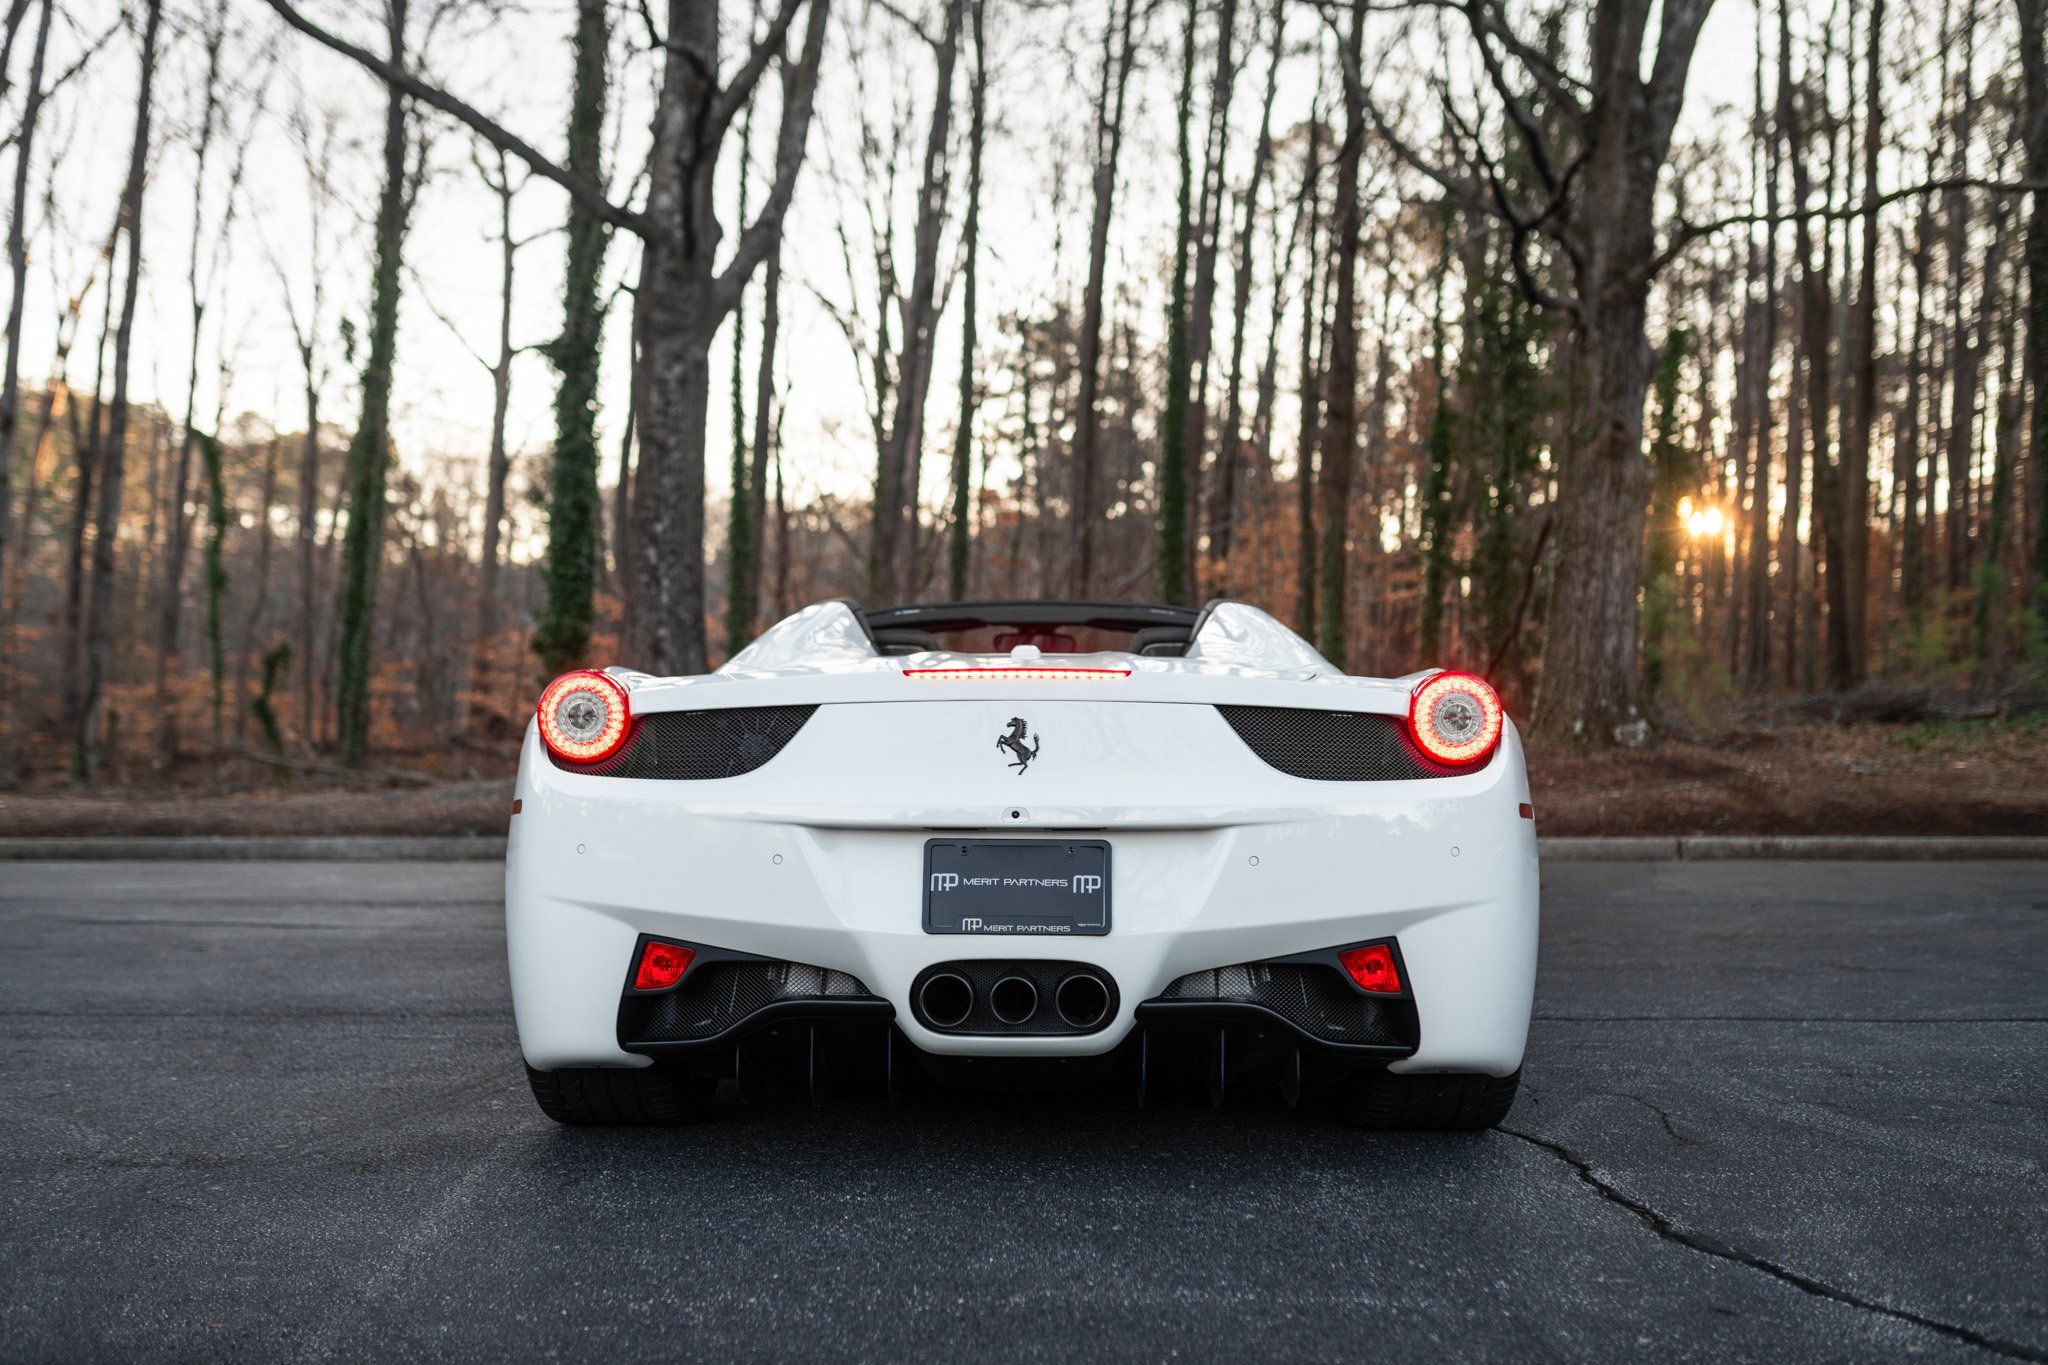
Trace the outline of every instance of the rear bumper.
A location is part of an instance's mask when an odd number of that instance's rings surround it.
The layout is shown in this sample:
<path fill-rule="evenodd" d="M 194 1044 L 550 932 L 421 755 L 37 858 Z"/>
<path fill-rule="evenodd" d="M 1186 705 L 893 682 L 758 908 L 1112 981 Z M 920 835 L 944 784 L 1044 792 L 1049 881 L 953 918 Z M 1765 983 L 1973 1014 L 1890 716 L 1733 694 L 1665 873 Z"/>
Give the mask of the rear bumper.
<path fill-rule="evenodd" d="M 895 800 L 866 807 L 830 790 L 818 801 L 788 799 L 805 785 L 778 771 L 794 753 L 747 777 L 700 783 L 595 778 L 554 769 L 529 735 L 508 851 L 506 899 L 510 977 L 523 1052 L 534 1067 L 647 1064 L 618 1039 L 622 983 L 640 935 L 654 935 L 848 973 L 887 1005 L 907 1042 L 936 1056 L 1089 1057 L 1116 1051 L 1140 1023 L 1192 1022 L 1202 1009 L 1158 1002 L 1171 981 L 1190 973 L 1382 938 L 1399 942 L 1420 1032 L 1412 1054 L 1391 1060 L 1395 1069 L 1512 1073 L 1521 1063 L 1533 990 L 1538 890 L 1534 825 L 1518 811 L 1529 798 L 1518 740 L 1511 730 L 1493 761 L 1474 775 L 1425 782 L 1321 783 L 1218 760 L 1200 788 L 1165 801 L 1155 769 L 1129 805 L 1084 804 L 1048 781 L 1026 788 L 1012 778 L 910 808 Z M 937 830 L 1043 836 L 1049 827 L 1110 841 L 1116 862 L 1110 934 L 1028 945 L 1011 938 L 925 934 L 920 909 L 923 845 Z M 1113 979 L 1118 1004 L 1108 1024 L 1083 1036 L 952 1036 L 922 1026 L 910 999 L 919 974 L 940 961 L 1037 957 L 1085 962 Z M 925 787 L 943 796 L 948 779 L 936 774 Z M 1210 1004 L 1209 1020 L 1234 1011 Z"/>

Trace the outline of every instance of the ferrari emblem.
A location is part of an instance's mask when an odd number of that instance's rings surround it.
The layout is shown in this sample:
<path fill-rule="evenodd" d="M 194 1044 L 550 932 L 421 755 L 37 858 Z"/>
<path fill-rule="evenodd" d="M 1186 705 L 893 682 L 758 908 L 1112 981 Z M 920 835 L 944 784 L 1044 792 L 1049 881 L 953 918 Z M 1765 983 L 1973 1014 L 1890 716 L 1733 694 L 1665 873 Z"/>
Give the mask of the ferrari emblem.
<path fill-rule="evenodd" d="M 1042 737 L 1031 734 L 1023 718 L 1013 717 L 1009 722 L 1009 729 L 995 742 L 999 750 L 1008 750 L 1016 760 L 1006 765 L 1017 770 L 1020 776 L 1038 755 Z"/>

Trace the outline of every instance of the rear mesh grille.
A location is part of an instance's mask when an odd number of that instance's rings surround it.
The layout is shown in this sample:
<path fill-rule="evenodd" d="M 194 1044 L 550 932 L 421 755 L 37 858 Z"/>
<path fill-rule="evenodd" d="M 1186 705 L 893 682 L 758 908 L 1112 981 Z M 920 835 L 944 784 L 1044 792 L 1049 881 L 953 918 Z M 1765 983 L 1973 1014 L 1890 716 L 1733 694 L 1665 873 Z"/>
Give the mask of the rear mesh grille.
<path fill-rule="evenodd" d="M 624 748 L 611 758 L 596 764 L 571 764 L 548 752 L 557 768 L 588 775 L 665 780 L 700 780 L 732 777 L 752 772 L 770 761 L 790 742 L 817 709 L 815 704 L 699 711 L 656 712 L 636 719 L 632 736 Z"/>
<path fill-rule="evenodd" d="M 1379 714 L 1306 709 L 1222 705 L 1216 708 L 1241 739 L 1268 765 L 1295 777 L 1326 781 L 1392 781 L 1454 776 L 1474 769 L 1444 766 L 1423 755 L 1410 738 L 1404 718 Z"/>
<path fill-rule="evenodd" d="M 678 989 L 659 996 L 627 997 L 622 1007 L 620 1035 L 627 1043 L 691 1041 L 714 1037 L 767 1006 L 789 1001 L 873 999 L 862 982 L 848 973 L 802 964 L 767 961 L 720 961 L 701 965 Z"/>
<path fill-rule="evenodd" d="M 1253 963 L 1191 973 L 1172 981 L 1159 998 L 1165 1001 L 1215 1001 L 1258 1005 L 1275 1013 L 1311 1035 L 1334 1043 L 1414 1046 L 1411 1002 L 1376 1000 L 1351 988 L 1332 966 L 1289 963 Z"/>

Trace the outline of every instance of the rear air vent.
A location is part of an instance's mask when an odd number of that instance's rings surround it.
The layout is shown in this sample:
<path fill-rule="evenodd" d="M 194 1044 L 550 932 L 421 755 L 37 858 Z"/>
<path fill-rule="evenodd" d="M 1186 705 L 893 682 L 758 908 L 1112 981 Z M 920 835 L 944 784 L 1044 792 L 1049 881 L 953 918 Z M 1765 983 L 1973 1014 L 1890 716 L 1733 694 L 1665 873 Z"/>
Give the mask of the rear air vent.
<path fill-rule="evenodd" d="M 586 765 L 569 763 L 549 754 L 556 767 L 588 775 L 663 780 L 700 780 L 733 777 L 752 772 L 770 761 L 790 742 L 817 709 L 812 705 L 658 712 L 635 717 L 633 734 L 620 752 L 604 762 Z"/>
<path fill-rule="evenodd" d="M 1174 980 L 1158 998 L 1164 1002 L 1196 1002 L 1253 1006 L 1271 1012 L 1306 1033 L 1326 1042 L 1350 1045 L 1415 1047 L 1417 1019 L 1412 1001 L 1400 999 L 1377 1000 L 1352 988 L 1334 967 L 1311 963 L 1276 962 L 1247 964 L 1191 973 Z"/>
<path fill-rule="evenodd" d="M 1357 712 L 1224 705 L 1216 709 L 1253 752 L 1270 766 L 1296 777 L 1326 781 L 1394 781 L 1453 776 L 1473 771 L 1440 765 L 1421 753 L 1409 736 L 1404 717 Z"/>
<path fill-rule="evenodd" d="M 717 1037 L 771 1006 L 797 1007 L 821 1003 L 866 1002 L 881 1005 L 860 980 L 846 973 L 809 965 L 761 959 L 710 961 L 689 974 L 679 988 L 659 995 L 627 997 L 622 1003 L 618 1034 L 626 1045 L 691 1042 Z"/>

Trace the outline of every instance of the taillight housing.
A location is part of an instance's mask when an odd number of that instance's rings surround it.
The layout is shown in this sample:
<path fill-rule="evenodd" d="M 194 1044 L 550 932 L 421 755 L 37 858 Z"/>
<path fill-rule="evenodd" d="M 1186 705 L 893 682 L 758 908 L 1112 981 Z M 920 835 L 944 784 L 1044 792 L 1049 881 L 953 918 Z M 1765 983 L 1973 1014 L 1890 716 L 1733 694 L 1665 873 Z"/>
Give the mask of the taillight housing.
<path fill-rule="evenodd" d="M 1339 960 L 1355 984 L 1363 991 L 1379 994 L 1400 994 L 1404 988 L 1390 944 L 1378 943 L 1345 950 L 1339 954 Z"/>
<path fill-rule="evenodd" d="M 593 670 L 576 670 L 556 678 L 543 691 L 537 709 L 538 728 L 544 743 L 555 756 L 572 763 L 587 764 L 600 762 L 619 753 L 631 731 L 631 707 L 626 689 L 609 675 Z"/>
<path fill-rule="evenodd" d="M 1409 726 L 1415 742 L 1430 758 L 1447 765 L 1460 766 L 1475 764 L 1489 755 L 1499 743 L 1504 725 L 1504 713 L 1498 695 L 1486 681 L 1472 674 L 1443 672 L 1426 679 L 1411 695 Z"/>
<path fill-rule="evenodd" d="M 634 990 L 665 990 L 679 982 L 694 960 L 695 951 L 687 947 L 657 940 L 650 939 L 643 942 L 634 977 Z"/>

